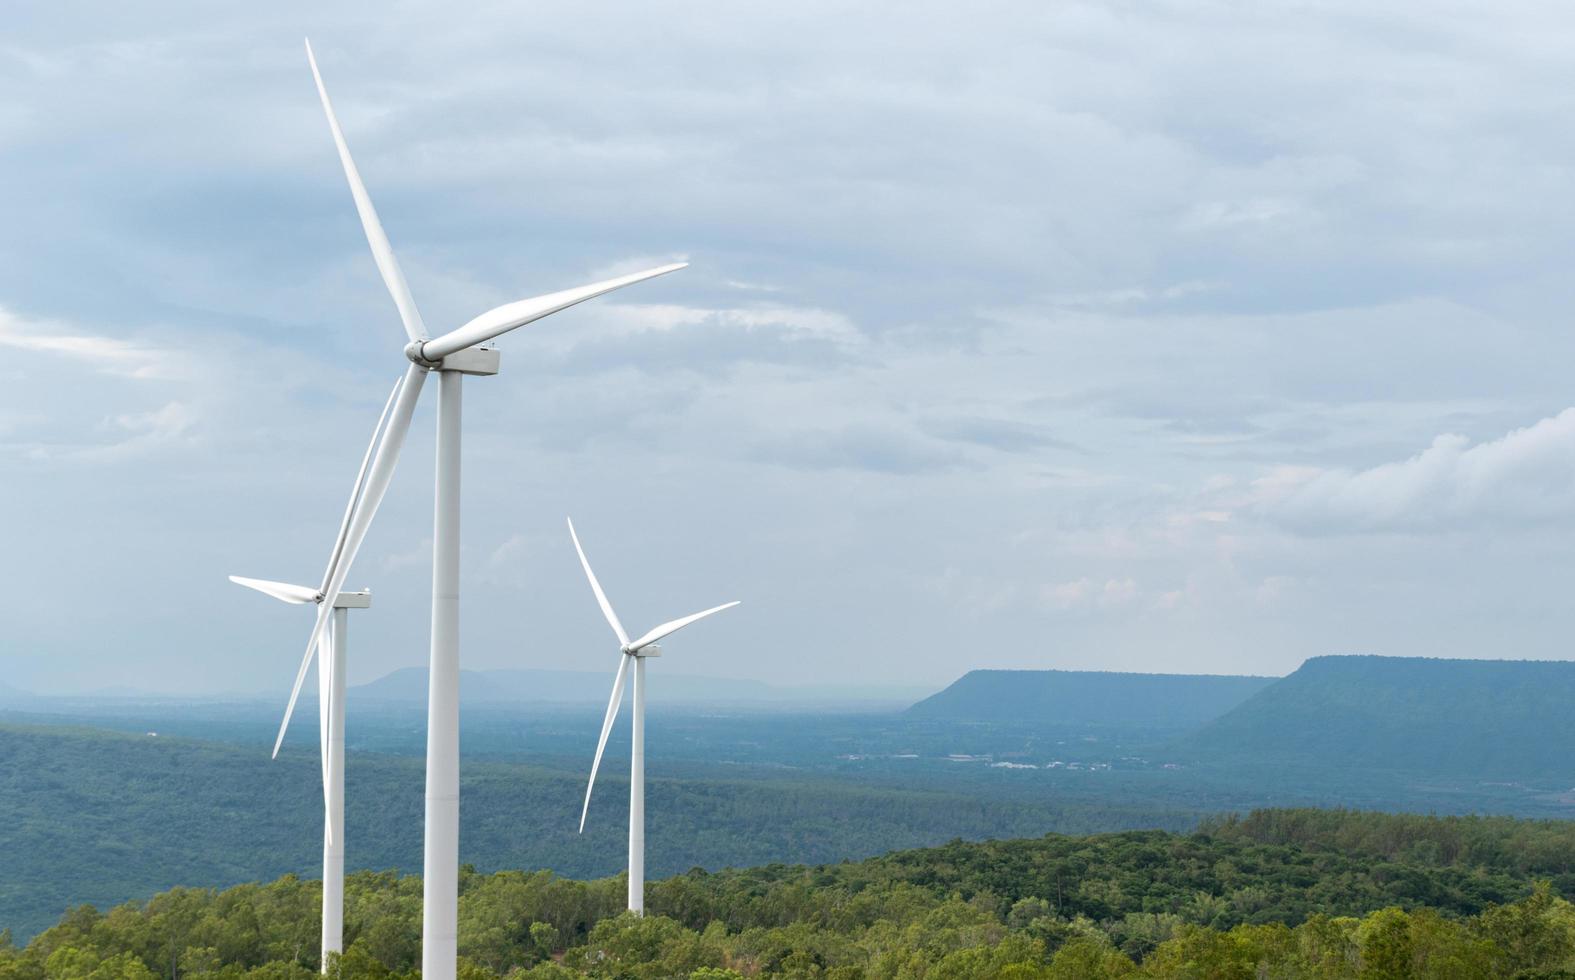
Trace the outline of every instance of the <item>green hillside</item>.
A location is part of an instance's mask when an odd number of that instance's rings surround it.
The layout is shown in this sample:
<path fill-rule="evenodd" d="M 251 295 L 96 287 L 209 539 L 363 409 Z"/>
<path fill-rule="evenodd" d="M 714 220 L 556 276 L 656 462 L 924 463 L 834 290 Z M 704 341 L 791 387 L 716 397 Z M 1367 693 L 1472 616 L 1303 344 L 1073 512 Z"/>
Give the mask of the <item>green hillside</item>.
<path fill-rule="evenodd" d="M 622 915 L 623 880 L 572 881 L 546 872 L 462 873 L 460 905 L 461 977 L 566 980 L 577 977 L 718 980 L 759 977 L 835 980 L 1098 980 L 1121 977 L 1179 980 L 1401 980 L 1554 980 L 1575 966 L 1575 909 L 1560 896 L 1575 883 L 1575 823 L 1436 818 L 1328 811 L 1278 811 L 1214 821 L 1192 835 L 1146 832 L 952 844 L 851 863 L 690 872 L 648 884 L 645 919 Z M 319 887 L 294 876 L 225 890 L 181 889 L 108 911 L 76 908 L 21 950 L 0 943 L 0 980 L 148 979 L 156 976 L 276 978 L 309 976 L 317 968 Z M 362 872 L 347 882 L 346 952 L 333 971 L 340 978 L 414 978 L 419 964 L 420 881 L 416 878 Z"/>
<path fill-rule="evenodd" d="M 1543 776 L 1575 779 L 1575 711 L 1575 663 L 1344 656 L 1309 658 L 1298 671 L 1268 687 L 1180 744 L 1196 757 L 1218 760 L 1250 758 L 1261 762 L 1283 760 L 1335 768 L 1367 768 L 1443 774 L 1465 773 L 1500 781 Z"/>
<path fill-rule="evenodd" d="M 76 902 L 112 904 L 180 885 L 224 886 L 291 873 L 310 873 L 321 864 L 321 789 L 315 749 L 288 751 L 272 762 L 265 749 L 76 729 L 0 726 L 0 925 L 28 937 Z M 654 778 L 647 784 L 648 866 L 653 875 L 779 861 L 833 861 L 963 837 L 1014 836 L 1128 827 L 1189 827 L 1200 811 L 1078 801 L 1050 803 L 985 799 L 955 791 L 884 788 L 788 770 L 772 770 L 770 779 Z M 482 868 L 548 868 L 574 876 L 606 875 L 622 867 L 628 786 L 615 760 L 602 772 L 585 835 L 576 833 L 584 776 L 514 763 L 467 761 L 464 767 L 461 858 Z M 347 863 L 350 868 L 418 870 L 421 862 L 423 772 L 421 759 L 352 752 L 347 769 Z"/>
<path fill-rule="evenodd" d="M 906 712 L 913 718 L 1002 723 L 1009 719 L 1021 725 L 1083 725 L 1119 728 L 1181 729 L 1194 727 L 1222 715 L 1275 682 L 1275 678 L 1220 675 L 1182 675 L 1053 670 L 973 670 L 937 694 L 915 704 Z"/>

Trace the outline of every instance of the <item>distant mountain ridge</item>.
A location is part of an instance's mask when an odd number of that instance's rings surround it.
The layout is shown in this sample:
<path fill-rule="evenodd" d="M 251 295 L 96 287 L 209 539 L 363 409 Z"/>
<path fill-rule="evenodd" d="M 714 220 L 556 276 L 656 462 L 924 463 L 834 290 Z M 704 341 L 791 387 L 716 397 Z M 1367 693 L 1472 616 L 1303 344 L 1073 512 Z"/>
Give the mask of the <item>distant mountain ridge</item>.
<path fill-rule="evenodd" d="M 1022 724 L 1075 725 L 1114 725 L 1172 729 L 1192 728 L 1223 714 L 1274 683 L 1278 678 L 1230 675 L 1190 675 L 1053 670 L 973 670 L 942 691 L 909 707 L 908 717 L 955 721 L 1011 721 Z"/>
<path fill-rule="evenodd" d="M 1309 659 L 1297 670 L 1178 743 L 1198 757 L 1293 761 L 1306 764 L 1482 775 L 1483 779 L 1575 774 L 1575 711 L 1575 661 L 1466 660 L 1372 656 L 1324 656 Z"/>

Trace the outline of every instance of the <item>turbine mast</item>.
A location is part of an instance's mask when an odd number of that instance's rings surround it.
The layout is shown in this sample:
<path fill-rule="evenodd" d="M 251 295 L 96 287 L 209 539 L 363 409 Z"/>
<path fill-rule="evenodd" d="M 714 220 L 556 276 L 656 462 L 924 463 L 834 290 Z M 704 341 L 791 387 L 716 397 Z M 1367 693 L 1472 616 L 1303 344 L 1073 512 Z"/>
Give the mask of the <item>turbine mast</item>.
<path fill-rule="evenodd" d="M 323 854 L 323 885 L 320 971 L 325 975 L 329 972 L 331 955 L 343 953 L 344 850 L 345 703 L 347 667 L 348 609 L 370 607 L 370 593 L 341 593 L 334 607 L 329 634 L 330 668 L 327 672 L 329 682 L 318 694 L 329 702 L 326 717 L 326 762 L 324 773 L 327 783 Z"/>
<path fill-rule="evenodd" d="M 456 974 L 459 843 L 460 523 L 462 422 L 462 386 L 465 375 L 488 376 L 497 374 L 499 361 L 497 351 L 466 350 L 448 358 L 436 369 L 439 385 L 436 440 L 431 647 L 430 656 L 424 828 L 422 977 L 437 980 L 453 980 Z"/>
<path fill-rule="evenodd" d="M 661 653 L 658 648 L 648 647 L 631 655 L 634 659 L 630 798 L 629 821 L 627 902 L 629 911 L 643 916 L 645 829 L 644 796 L 645 674 L 645 658 Z"/>

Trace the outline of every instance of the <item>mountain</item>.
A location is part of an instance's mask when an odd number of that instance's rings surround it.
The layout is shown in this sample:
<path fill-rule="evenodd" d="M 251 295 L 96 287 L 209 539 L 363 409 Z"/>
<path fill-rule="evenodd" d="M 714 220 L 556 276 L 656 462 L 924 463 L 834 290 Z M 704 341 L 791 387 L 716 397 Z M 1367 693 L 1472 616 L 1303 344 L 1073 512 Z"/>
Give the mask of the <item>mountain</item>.
<path fill-rule="evenodd" d="M 653 703 L 781 703 L 893 701 L 908 693 L 905 689 L 842 689 L 823 687 L 778 687 L 763 682 L 662 672 L 650 685 L 647 698 Z M 606 672 L 573 671 L 542 669 L 511 669 L 461 671 L 461 699 L 463 703 L 540 702 L 605 704 L 611 689 L 613 675 L 612 664 Z M 370 683 L 350 687 L 348 697 L 364 701 L 426 703 L 428 672 L 423 666 L 396 670 Z"/>
<path fill-rule="evenodd" d="M 1333 767 L 1383 769 L 1445 774 L 1472 774 L 1488 780 L 1575 774 L 1570 750 L 1575 741 L 1575 662 L 1468 660 L 1367 656 L 1327 656 L 1309 659 L 1297 671 L 1265 689 L 1179 743 L 1197 757 L 1294 762 Z"/>
<path fill-rule="evenodd" d="M 911 706 L 906 713 L 911 718 L 956 721 L 1000 722 L 1009 719 L 1022 724 L 1119 726 L 1162 729 L 1191 728 L 1222 715 L 1275 682 L 1276 678 L 1222 675 L 1180 675 L 1052 670 L 973 670 L 942 691 Z"/>

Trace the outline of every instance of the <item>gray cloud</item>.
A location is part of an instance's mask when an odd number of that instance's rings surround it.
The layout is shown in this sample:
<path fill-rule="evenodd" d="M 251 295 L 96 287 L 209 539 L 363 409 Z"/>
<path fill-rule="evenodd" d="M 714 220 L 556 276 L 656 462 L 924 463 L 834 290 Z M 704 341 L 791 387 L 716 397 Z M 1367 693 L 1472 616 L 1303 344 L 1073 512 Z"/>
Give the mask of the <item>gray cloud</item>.
<path fill-rule="evenodd" d="M 928 419 L 921 422 L 919 427 L 928 435 L 937 439 L 989 448 L 1008 453 L 1021 453 L 1035 450 L 1054 449 L 1077 453 L 1087 452 L 1080 447 L 1055 435 L 1044 426 L 1018 420 L 962 416 Z"/>
<path fill-rule="evenodd" d="M 964 463 L 961 453 L 902 430 L 860 425 L 841 430 L 800 430 L 764 439 L 753 445 L 752 456 L 762 463 L 793 468 L 866 470 L 889 475 L 908 475 L 954 468 Z"/>

